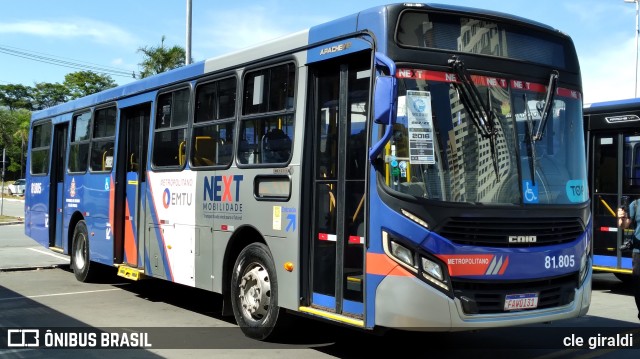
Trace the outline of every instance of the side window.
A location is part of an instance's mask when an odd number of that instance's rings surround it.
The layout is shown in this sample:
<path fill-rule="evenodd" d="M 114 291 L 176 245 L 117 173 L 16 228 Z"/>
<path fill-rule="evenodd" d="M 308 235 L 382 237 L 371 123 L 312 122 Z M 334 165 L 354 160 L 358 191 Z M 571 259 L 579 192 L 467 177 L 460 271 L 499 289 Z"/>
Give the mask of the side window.
<path fill-rule="evenodd" d="M 87 112 L 73 116 L 73 124 L 69 158 L 68 171 L 72 173 L 78 173 L 85 172 L 87 168 L 89 148 L 90 136 L 91 112 Z"/>
<path fill-rule="evenodd" d="M 286 64 L 247 73 L 244 79 L 243 107 L 238 148 L 238 162 L 242 164 L 257 164 L 276 163 L 281 164 L 289 161 L 291 154 L 293 134 L 295 79 L 295 66 L 291 63 Z"/>
<path fill-rule="evenodd" d="M 51 132 L 52 126 L 50 122 L 34 125 L 31 139 L 32 145 L 30 157 L 30 170 L 32 175 L 44 175 L 48 174 L 49 166 L 49 153 L 51 146 Z"/>
<path fill-rule="evenodd" d="M 225 166 L 230 164 L 232 160 L 233 136 L 236 100 L 236 78 L 230 78 L 198 86 L 196 92 L 195 114 L 191 142 L 191 163 L 192 167 L 215 166 L 219 165 Z"/>
<path fill-rule="evenodd" d="M 115 131 L 116 125 L 116 107 L 111 107 L 104 109 L 96 110 L 94 116 L 91 146 L 90 167 L 91 171 L 111 171 L 113 164 Z"/>
<path fill-rule="evenodd" d="M 154 140 L 152 158 L 152 163 L 155 168 L 172 167 L 181 167 L 185 164 L 186 158 L 186 139 L 189 99 L 190 92 L 188 88 L 160 95 L 157 102 Z"/>

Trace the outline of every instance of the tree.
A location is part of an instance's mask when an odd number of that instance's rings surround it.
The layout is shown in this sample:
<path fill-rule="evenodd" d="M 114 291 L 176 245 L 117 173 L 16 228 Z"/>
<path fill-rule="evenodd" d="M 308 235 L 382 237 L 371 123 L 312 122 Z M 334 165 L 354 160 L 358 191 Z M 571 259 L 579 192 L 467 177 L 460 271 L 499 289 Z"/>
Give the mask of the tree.
<path fill-rule="evenodd" d="M 24 109 L 20 109 L 12 111 L 6 109 L 0 108 L 0 157 L 3 148 L 5 149 L 7 158 L 8 165 L 6 169 L 8 173 L 14 173 L 14 176 L 9 175 L 9 178 L 17 176 L 23 177 L 23 168 L 25 162 L 24 152 L 26 148 L 26 141 L 28 134 L 30 115 L 30 111 Z"/>
<path fill-rule="evenodd" d="M 70 92 L 64 85 L 57 83 L 49 83 L 41 82 L 36 84 L 33 94 L 33 110 L 40 110 L 57 105 L 58 104 L 66 102 L 70 96 Z"/>
<path fill-rule="evenodd" d="M 75 99 L 96 93 L 111 88 L 118 86 L 113 79 L 108 75 L 99 74 L 91 71 L 77 71 L 66 75 L 63 85 L 67 88 L 69 95 L 69 99 Z"/>
<path fill-rule="evenodd" d="M 33 88 L 19 84 L 10 84 L 6 85 L 0 85 L 0 106 L 7 106 L 10 110 L 14 110 L 19 108 L 23 108 L 31 110 L 33 107 L 32 100 L 32 96 Z"/>
<path fill-rule="evenodd" d="M 176 45 L 170 48 L 165 48 L 164 46 L 165 36 L 163 35 L 161 39 L 161 45 L 158 47 L 141 47 L 137 51 L 143 53 L 144 57 L 143 61 L 139 64 L 142 68 L 140 73 L 140 77 L 143 78 L 160 73 L 183 66 L 184 65 L 186 56 L 184 48 Z"/>

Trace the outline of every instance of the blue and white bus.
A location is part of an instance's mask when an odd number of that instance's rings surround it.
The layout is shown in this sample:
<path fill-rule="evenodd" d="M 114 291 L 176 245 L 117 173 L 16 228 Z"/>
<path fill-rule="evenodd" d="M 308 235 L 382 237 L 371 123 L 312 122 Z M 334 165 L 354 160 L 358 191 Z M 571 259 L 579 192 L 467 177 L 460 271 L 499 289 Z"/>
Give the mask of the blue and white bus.
<path fill-rule="evenodd" d="M 549 26 L 506 14 L 463 7 L 420 4 L 394 4 L 365 10 L 247 50 L 207 60 L 34 113 L 30 133 L 25 233 L 47 247 L 69 256 L 76 279 L 88 282 L 100 267 L 116 267 L 119 274 L 130 279 L 157 278 L 222 294 L 225 314 L 233 314 L 247 336 L 263 339 L 275 333 L 281 316 L 294 313 L 366 329 L 382 327 L 442 331 L 536 323 L 584 315 L 589 308 L 591 287 L 590 216 L 583 128 L 581 73 L 572 39 Z"/>
<path fill-rule="evenodd" d="M 622 281 L 630 281 L 632 270 L 632 251 L 621 249 L 626 236 L 632 236 L 633 228 L 622 232 L 617 225 L 617 208 L 624 205 L 623 197 L 627 197 L 631 201 L 640 198 L 640 98 L 628 99 L 587 104 L 584 109 L 585 127 L 589 162 L 588 166 L 593 218 L 593 269 L 599 271 L 613 273 Z"/>

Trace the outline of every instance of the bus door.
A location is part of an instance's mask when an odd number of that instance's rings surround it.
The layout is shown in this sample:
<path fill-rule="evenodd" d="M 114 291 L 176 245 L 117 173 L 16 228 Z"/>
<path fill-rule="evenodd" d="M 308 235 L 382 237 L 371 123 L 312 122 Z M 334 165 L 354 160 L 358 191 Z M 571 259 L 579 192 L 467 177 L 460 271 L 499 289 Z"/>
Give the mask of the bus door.
<path fill-rule="evenodd" d="M 55 249 L 62 250 L 64 246 L 63 239 L 64 215 L 63 211 L 64 205 L 64 191 L 65 165 L 68 131 L 68 123 L 61 123 L 54 126 L 54 140 L 52 150 L 52 159 L 50 179 L 50 193 L 48 222 L 49 224 L 49 246 Z"/>
<path fill-rule="evenodd" d="M 116 240 L 115 244 L 116 263 L 123 263 L 132 268 L 140 268 L 144 266 L 139 260 L 144 254 L 144 230 L 144 217 L 145 190 L 146 179 L 145 174 L 149 124 L 151 104 L 146 104 L 128 108 L 122 109 L 120 116 L 120 139 L 118 155 L 115 208 L 116 227 L 114 231 Z"/>
<path fill-rule="evenodd" d="M 618 207 L 622 202 L 622 196 L 628 196 L 632 200 L 640 198 L 640 134 L 638 130 L 629 129 L 613 132 L 592 132 L 592 169 L 593 220 L 594 236 L 593 240 L 594 252 L 594 266 L 618 269 L 631 269 L 630 253 L 621 252 L 619 248 L 625 234 L 617 228 L 616 212 Z"/>
<path fill-rule="evenodd" d="M 311 238 L 311 306 L 321 310 L 353 317 L 363 318 L 365 235 L 365 228 L 367 155 L 367 114 L 371 73 L 370 69 L 371 57 L 370 52 L 366 51 L 358 54 L 345 56 L 315 64 L 310 68 L 313 82 L 312 97 L 309 102 L 314 104 L 313 154 L 313 168 L 311 172 L 313 182 L 311 206 L 312 219 Z"/>

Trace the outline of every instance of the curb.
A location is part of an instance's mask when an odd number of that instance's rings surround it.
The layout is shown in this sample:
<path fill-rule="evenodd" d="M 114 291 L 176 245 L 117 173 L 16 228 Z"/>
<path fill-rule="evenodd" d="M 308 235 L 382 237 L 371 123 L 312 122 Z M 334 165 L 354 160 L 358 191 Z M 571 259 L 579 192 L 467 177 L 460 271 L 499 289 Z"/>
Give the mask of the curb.
<path fill-rule="evenodd" d="M 4 222 L 0 222 L 0 226 L 9 225 L 24 224 L 24 221 L 22 220 L 18 220 L 16 221 Z"/>
<path fill-rule="evenodd" d="M 42 270 L 55 269 L 66 266 L 69 266 L 69 264 L 51 264 L 53 265 L 41 266 L 34 266 L 16 267 L 4 268 L 0 268 L 0 273 L 7 272 L 31 271 L 34 270 Z"/>

